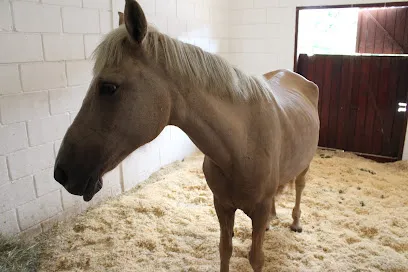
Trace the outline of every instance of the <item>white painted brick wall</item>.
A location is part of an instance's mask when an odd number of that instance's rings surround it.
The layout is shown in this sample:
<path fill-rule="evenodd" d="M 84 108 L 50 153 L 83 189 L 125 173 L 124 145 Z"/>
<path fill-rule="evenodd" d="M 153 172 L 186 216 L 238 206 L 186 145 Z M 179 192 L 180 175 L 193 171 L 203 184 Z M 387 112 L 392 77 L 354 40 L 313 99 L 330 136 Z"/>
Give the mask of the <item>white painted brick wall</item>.
<path fill-rule="evenodd" d="M 294 24 L 296 19 L 296 8 L 294 7 L 278 7 L 276 8 L 268 8 L 267 11 L 267 22 L 269 23 Z"/>
<path fill-rule="evenodd" d="M 59 183 L 55 182 L 53 175 L 54 171 L 53 172 L 54 168 L 53 167 L 42 171 L 34 175 L 34 179 L 35 187 L 37 194 L 37 196 L 42 196 L 49 193 L 62 188 L 62 187 Z"/>
<path fill-rule="evenodd" d="M 158 145 L 155 145 L 153 142 L 143 146 L 130 155 L 123 163 L 123 174 L 125 190 L 127 191 L 142 181 L 148 178 L 149 176 L 160 168 L 160 155 Z"/>
<path fill-rule="evenodd" d="M 278 32 L 279 26 L 276 24 L 257 24 L 255 25 L 240 25 L 232 26 L 231 29 L 231 33 L 230 33 L 232 38 L 271 38 L 276 37 L 278 36 Z"/>
<path fill-rule="evenodd" d="M 173 160 L 173 155 L 170 151 L 169 148 L 173 145 L 171 139 L 171 130 L 172 130 L 170 126 L 167 126 L 158 137 L 156 140 L 157 141 L 162 144 L 161 145 L 161 146 L 166 148 L 160 148 L 159 153 L 160 160 L 160 164 L 163 166 L 170 164 Z"/>
<path fill-rule="evenodd" d="M 71 195 L 73 194 L 68 193 L 65 189 L 61 189 L 62 201 L 62 203 L 64 210 L 73 209 L 73 208 L 80 209 L 83 202 L 83 200 L 81 196 Z"/>
<path fill-rule="evenodd" d="M 0 33 L 0 42 L 1 46 L 0 55 L 0 63 L 30 62 L 31 61 L 39 61 L 43 60 L 43 53 L 42 48 L 41 35 L 37 34 L 8 33 Z"/>
<path fill-rule="evenodd" d="M 67 8 L 62 8 L 62 14 L 63 26 L 64 32 L 69 33 L 100 33 L 99 18 L 99 10 L 65 7 Z"/>
<path fill-rule="evenodd" d="M 187 34 L 187 21 L 178 19 L 174 19 L 174 20 L 169 21 L 168 26 L 168 33 L 171 37 L 176 38 L 183 36 Z"/>
<path fill-rule="evenodd" d="M 22 32 L 54 32 L 59 33 L 61 29 L 61 25 L 60 8 L 56 6 L 47 5 L 43 5 L 38 3 L 34 3 L 22 1 L 14 1 L 13 4 L 14 17 L 15 27 L 17 31 Z"/>
<path fill-rule="evenodd" d="M 21 85 L 19 75 L 19 70 L 17 65 L 0 65 L 0 95 L 5 94 L 9 94 L 21 92 Z"/>
<path fill-rule="evenodd" d="M 115 187 L 119 187 L 121 186 L 120 177 L 120 171 L 119 167 L 117 167 L 111 171 L 107 173 L 103 176 L 103 185 L 110 188 Z"/>
<path fill-rule="evenodd" d="M 88 86 L 82 85 L 83 86 L 78 86 L 60 89 L 54 90 L 49 90 L 50 96 L 51 114 L 55 115 L 56 114 L 62 114 L 68 112 L 74 111 L 79 109 L 81 105 L 87 91 Z"/>
<path fill-rule="evenodd" d="M 11 178 L 14 180 L 25 176 L 30 175 L 50 167 L 53 165 L 55 157 L 54 156 L 54 148 L 53 143 L 49 143 L 44 145 L 30 148 L 20 151 L 13 153 L 8 156 L 8 160 Z"/>
<path fill-rule="evenodd" d="M 6 157 L 2 156 L 0 156 L 0 187 L 5 184 L 9 183 L 9 178 L 7 166 Z"/>
<path fill-rule="evenodd" d="M 102 40 L 102 36 L 100 35 L 89 34 L 84 36 L 85 50 L 85 55 L 88 60 L 97 46 L 101 41 Z"/>
<path fill-rule="evenodd" d="M 177 0 L 177 17 L 181 19 L 190 20 L 194 19 L 195 17 L 195 5 L 194 1 L 190 0 Z"/>
<path fill-rule="evenodd" d="M 228 9 L 224 8 L 220 8 L 218 9 L 210 9 L 210 17 L 211 23 L 215 24 L 220 23 L 229 23 L 229 21 L 230 13 Z"/>
<path fill-rule="evenodd" d="M 64 6 L 72 6 L 81 7 L 82 3 L 82 0 L 42 0 L 42 3 L 57 5 Z"/>
<path fill-rule="evenodd" d="M 168 25 L 167 18 L 162 16 L 149 16 L 148 22 L 154 26 L 160 31 L 164 32 L 165 34 L 168 30 Z"/>
<path fill-rule="evenodd" d="M 113 29 L 112 24 L 112 12 L 108 11 L 100 11 L 100 15 L 99 13 L 100 19 L 100 25 L 101 33 L 107 33 L 111 31 Z"/>
<path fill-rule="evenodd" d="M 229 25 L 227 24 L 217 24 L 216 27 L 211 28 L 209 32 L 210 32 L 210 36 L 214 38 L 229 38 L 230 36 L 230 32 Z"/>
<path fill-rule="evenodd" d="M 92 63 L 87 60 L 98 43 L 103 34 L 109 32 L 113 25 L 117 26 L 117 20 L 112 22 L 111 0 L 54 0 L 28 1 L 0 1 L 0 188 L 0 233 L 14 234 L 20 232 L 24 236 L 31 236 L 49 228 L 55 221 L 79 212 L 111 195 L 119 195 L 122 191 L 119 167 L 105 176 L 105 189 L 90 203 L 83 203 L 82 198 L 69 195 L 72 202 L 79 201 L 79 207 L 70 207 L 66 191 L 53 178 L 53 164 L 61 143 L 61 139 L 80 108 L 92 77 Z M 148 9 L 149 18 L 163 31 L 167 31 L 167 15 L 155 16 L 155 1 L 148 0 L 142 4 Z M 67 206 L 63 211 L 62 202 Z"/>
<path fill-rule="evenodd" d="M 2 213 L 9 210 L 35 199 L 36 197 L 34 187 L 33 178 L 34 177 L 30 176 L 28 177 L 17 180 L 16 179 L 13 183 L 9 183 L 1 187 L 0 194 L 0 213 Z"/>
<path fill-rule="evenodd" d="M 51 142 L 62 139 L 64 135 L 70 124 L 70 118 L 69 114 L 65 113 L 66 114 L 57 115 L 41 119 L 29 121 L 27 126 L 28 128 L 29 141 L 31 146 L 39 145 Z"/>
<path fill-rule="evenodd" d="M 48 93 L 44 91 L 42 92 L 37 92 L 22 94 L 6 96 L 0 96 L 0 114 L 2 123 L 6 124 L 39 118 L 48 116 L 49 114 Z"/>
<path fill-rule="evenodd" d="M 11 12 L 10 3 L 7 1 L 1 1 L 0 4 L 0 31 L 11 31 L 12 29 L 12 23 Z"/>
<path fill-rule="evenodd" d="M 151 0 L 138 0 L 138 2 L 141 6 L 143 9 L 144 13 L 149 14 L 154 14 L 156 9 L 156 2 Z M 122 7 L 122 10 L 124 10 L 124 4 Z"/>
<path fill-rule="evenodd" d="M 258 8 L 273 7 L 277 7 L 279 6 L 279 2 L 284 2 L 286 1 L 274 0 L 254 0 L 254 7 Z M 289 2 L 288 0 L 287 2 Z"/>
<path fill-rule="evenodd" d="M 124 11 L 125 3 L 126 0 L 115 0 L 116 4 L 115 10 L 116 9 L 118 11 L 124 12 L 122 11 Z"/>
<path fill-rule="evenodd" d="M 105 174 L 103 178 L 104 186 L 105 187 L 110 188 L 112 196 L 114 196 L 119 195 L 122 191 L 121 184 L 120 167 L 122 166 L 118 166 L 113 170 L 108 173 Z"/>
<path fill-rule="evenodd" d="M 43 62 L 37 63 L 22 64 L 20 70 L 21 68 L 21 77 L 23 89 L 26 92 L 36 91 L 41 90 L 61 87 L 66 86 L 67 82 L 65 70 L 65 64 L 62 62 Z"/>
<path fill-rule="evenodd" d="M 176 17 L 177 15 L 177 1 L 175 0 L 156 0 L 156 15 L 158 16 L 162 16 L 166 17 L 167 16 L 172 17 Z"/>
<path fill-rule="evenodd" d="M 267 22 L 267 10 L 265 9 L 246 9 L 244 10 L 235 10 L 231 11 L 230 18 L 232 24 L 262 24 Z"/>
<path fill-rule="evenodd" d="M 210 42 L 210 52 L 213 53 L 227 53 L 229 52 L 229 48 L 230 40 L 228 39 L 211 39 Z"/>
<path fill-rule="evenodd" d="M 58 153 L 58 152 L 60 148 L 62 141 L 63 140 L 58 140 L 60 141 L 55 141 L 54 144 L 54 154 L 56 158 Z"/>
<path fill-rule="evenodd" d="M 17 218 L 16 211 L 14 210 L 10 210 L 4 213 L 0 213 L 0 229 L 4 234 L 9 235 L 17 234 L 19 232 L 19 228 Z"/>
<path fill-rule="evenodd" d="M 45 195 L 38 198 L 17 208 L 18 216 L 21 228 L 24 230 L 49 218 L 57 214 L 62 211 L 62 206 L 60 194 L 60 191 L 58 190 Z"/>
<path fill-rule="evenodd" d="M 189 38 L 200 37 L 205 37 L 207 38 L 211 36 L 211 29 L 209 23 L 206 23 L 202 21 L 193 21 L 187 24 L 188 36 Z"/>
<path fill-rule="evenodd" d="M 44 56 L 46 61 L 74 60 L 84 59 L 83 35 L 67 34 L 44 34 L 43 36 Z"/>
<path fill-rule="evenodd" d="M 259 38 L 261 39 L 234 39 L 230 40 L 229 47 L 231 53 L 275 53 L 280 51 L 276 49 L 278 43 L 280 42 L 276 39 L 265 39 Z"/>
<path fill-rule="evenodd" d="M 231 9 L 233 10 L 238 9 L 244 9 L 253 8 L 254 6 L 254 0 L 229 0 L 229 4 Z"/>
<path fill-rule="evenodd" d="M 111 10 L 111 0 L 83 0 L 83 7 L 88 8 L 93 8 L 107 10 Z"/>
<path fill-rule="evenodd" d="M 89 83 L 92 79 L 92 74 L 93 64 L 91 61 L 85 60 L 81 60 L 83 61 L 70 61 L 66 63 L 66 68 L 68 80 L 68 85 L 76 85 L 85 84 Z"/>
<path fill-rule="evenodd" d="M 195 6 L 195 18 L 200 19 L 198 20 L 208 21 L 210 17 L 210 10 L 208 6 L 201 3 L 197 3 Z"/>
<path fill-rule="evenodd" d="M 28 147 L 28 143 L 26 127 L 25 123 L 15 123 L 17 124 L 12 124 L 0 127 L 0 155 L 4 155 L 20 150 L 24 149 Z"/>

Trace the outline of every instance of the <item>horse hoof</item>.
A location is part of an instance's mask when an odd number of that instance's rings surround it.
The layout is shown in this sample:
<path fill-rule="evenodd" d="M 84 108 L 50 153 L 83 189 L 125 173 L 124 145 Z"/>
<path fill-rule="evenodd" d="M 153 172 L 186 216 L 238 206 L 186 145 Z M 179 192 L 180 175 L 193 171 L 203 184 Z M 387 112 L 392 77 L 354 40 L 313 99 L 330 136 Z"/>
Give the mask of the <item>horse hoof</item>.
<path fill-rule="evenodd" d="M 266 227 L 266 231 L 269 231 L 271 228 L 271 226 L 269 225 Z"/>
<path fill-rule="evenodd" d="M 301 233 L 302 231 L 302 227 L 301 226 L 297 226 L 291 225 L 290 228 L 293 232 L 296 232 Z"/>

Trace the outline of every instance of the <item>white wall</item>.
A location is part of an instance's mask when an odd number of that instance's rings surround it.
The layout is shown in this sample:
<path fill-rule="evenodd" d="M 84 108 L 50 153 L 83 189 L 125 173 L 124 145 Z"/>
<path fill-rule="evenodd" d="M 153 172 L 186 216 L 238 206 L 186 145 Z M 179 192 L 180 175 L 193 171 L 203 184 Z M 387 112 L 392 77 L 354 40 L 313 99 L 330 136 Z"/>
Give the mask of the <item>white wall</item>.
<path fill-rule="evenodd" d="M 401 2 L 405 2 L 403 1 L 359 0 L 229 0 L 230 14 L 230 36 L 228 60 L 250 74 L 262 74 L 277 69 L 288 69 L 293 70 L 294 56 L 296 7 L 304 6 L 335 5 L 363 4 L 368 3 Z M 408 161 L 408 134 L 407 134 L 404 151 L 404 159 Z"/>
<path fill-rule="evenodd" d="M 0 0 L 0 233 L 13 234 L 21 232 L 28 234 L 35 234 L 47 229 L 56 221 L 81 212 L 88 207 L 109 196 L 120 194 L 142 181 L 162 166 L 187 155 L 197 149 L 179 128 L 169 127 L 153 142 L 141 148 L 124 161 L 122 165 L 104 177 L 104 187 L 89 204 L 83 202 L 81 198 L 68 194 L 53 178 L 53 164 L 64 133 L 76 115 L 91 79 L 92 64 L 89 57 L 103 35 L 118 25 L 117 10 L 123 11 L 125 1 L 105 0 L 36 0 L 26 1 Z M 149 20 L 164 32 L 199 46 L 206 50 L 222 54 L 228 52 L 228 0 L 139 0 Z"/>

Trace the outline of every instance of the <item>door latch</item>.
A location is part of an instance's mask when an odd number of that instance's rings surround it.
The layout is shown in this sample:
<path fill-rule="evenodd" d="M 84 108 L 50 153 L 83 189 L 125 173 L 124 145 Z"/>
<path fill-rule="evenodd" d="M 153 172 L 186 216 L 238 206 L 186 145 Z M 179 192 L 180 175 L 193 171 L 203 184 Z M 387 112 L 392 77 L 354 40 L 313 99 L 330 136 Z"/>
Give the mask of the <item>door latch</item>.
<path fill-rule="evenodd" d="M 406 112 L 407 110 L 407 103 L 398 103 L 398 112 Z"/>

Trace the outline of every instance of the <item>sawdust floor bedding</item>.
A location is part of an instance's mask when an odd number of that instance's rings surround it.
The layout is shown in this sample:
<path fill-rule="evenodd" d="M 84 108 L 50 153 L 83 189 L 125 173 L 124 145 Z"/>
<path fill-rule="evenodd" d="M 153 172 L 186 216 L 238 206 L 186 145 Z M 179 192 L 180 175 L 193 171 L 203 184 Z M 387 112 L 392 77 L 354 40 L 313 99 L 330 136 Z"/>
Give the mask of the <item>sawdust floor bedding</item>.
<path fill-rule="evenodd" d="M 303 233 L 294 233 L 289 230 L 292 208 L 294 204 L 294 189 L 288 188 L 277 201 L 278 219 L 272 223 L 272 229 L 266 234 L 264 246 L 265 252 L 265 271 L 408 271 L 408 174 L 408 163 L 379 164 L 347 153 L 337 153 L 326 151 L 318 151 L 312 163 L 302 201 L 302 213 Z M 203 155 L 197 154 L 181 162 L 175 163 L 154 174 L 148 181 L 124 195 L 108 201 L 67 223 L 60 224 L 43 238 L 44 251 L 41 258 L 41 271 L 218 271 L 219 263 L 218 250 L 219 226 L 212 202 L 212 195 L 206 184 L 201 168 Z M 240 210 L 236 216 L 233 256 L 231 260 L 231 271 L 251 271 L 247 256 L 251 241 L 251 221 Z"/>

